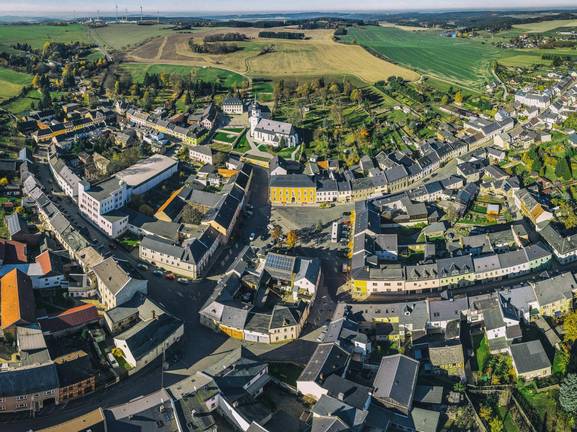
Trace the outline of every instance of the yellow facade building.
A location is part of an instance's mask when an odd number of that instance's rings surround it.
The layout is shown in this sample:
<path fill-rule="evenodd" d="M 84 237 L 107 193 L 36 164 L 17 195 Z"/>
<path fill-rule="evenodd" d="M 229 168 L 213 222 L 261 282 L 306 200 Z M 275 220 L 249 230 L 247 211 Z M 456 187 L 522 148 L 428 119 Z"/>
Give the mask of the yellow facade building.
<path fill-rule="evenodd" d="M 271 176 L 270 185 L 270 201 L 272 205 L 282 206 L 289 205 L 312 205 L 316 204 L 316 186 L 313 180 L 308 176 L 301 174 L 292 174 L 288 175 L 275 175 Z"/>

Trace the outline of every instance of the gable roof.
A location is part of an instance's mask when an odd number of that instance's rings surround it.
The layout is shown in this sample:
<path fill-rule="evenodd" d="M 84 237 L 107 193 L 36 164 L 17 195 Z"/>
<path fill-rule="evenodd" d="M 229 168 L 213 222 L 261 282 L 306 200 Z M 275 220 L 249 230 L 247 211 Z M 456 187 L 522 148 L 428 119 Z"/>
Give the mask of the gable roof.
<path fill-rule="evenodd" d="M 5 329 L 13 325 L 21 323 L 31 323 L 35 321 L 36 316 L 35 303 L 31 280 L 26 274 L 17 269 L 13 269 L 0 279 L 1 290 L 0 291 L 0 308 L 1 328 Z"/>
<path fill-rule="evenodd" d="M 534 340 L 532 341 L 515 344 L 510 346 L 511 353 L 515 367 L 518 373 L 527 373 L 551 367 L 551 363 L 540 341 L 538 340 Z"/>
<path fill-rule="evenodd" d="M 419 366 L 419 362 L 406 356 L 401 354 L 383 357 L 373 383 L 374 390 L 373 395 L 378 399 L 387 400 L 391 400 L 404 407 L 410 408 L 412 404 Z"/>
<path fill-rule="evenodd" d="M 95 306 L 91 304 L 83 304 L 78 306 L 68 309 L 56 315 L 42 318 L 38 320 L 43 332 L 55 332 L 81 326 L 93 322 L 98 321 L 100 317 Z"/>
<path fill-rule="evenodd" d="M 350 356 L 345 350 L 335 343 L 320 343 L 317 347 L 306 366 L 299 377 L 297 381 L 319 381 L 323 382 L 328 376 L 335 373 L 340 374 L 345 370 L 348 364 Z"/>
<path fill-rule="evenodd" d="M 121 262 L 116 261 L 113 257 L 109 257 L 93 267 L 94 272 L 112 294 L 116 295 L 132 278 L 128 271 L 122 267 Z"/>

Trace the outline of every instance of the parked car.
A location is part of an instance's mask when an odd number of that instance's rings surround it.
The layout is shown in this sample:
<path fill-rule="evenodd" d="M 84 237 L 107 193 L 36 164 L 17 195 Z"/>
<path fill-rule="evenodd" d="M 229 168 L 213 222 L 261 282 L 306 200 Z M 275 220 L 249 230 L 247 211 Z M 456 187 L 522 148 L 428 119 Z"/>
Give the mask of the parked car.
<path fill-rule="evenodd" d="M 158 270 L 154 270 L 153 273 L 152 271 L 153 275 L 161 277 L 162 275 L 163 277 L 163 273 L 162 271 L 157 269 Z"/>
<path fill-rule="evenodd" d="M 256 236 L 257 235 L 253 232 L 252 232 L 249 237 L 249 241 L 251 241 L 251 242 L 255 240 Z"/>
<path fill-rule="evenodd" d="M 170 280 L 175 280 L 176 278 L 176 277 L 173 273 L 169 272 L 168 272 L 164 274 L 165 279 Z"/>
<path fill-rule="evenodd" d="M 146 271 L 148 270 L 148 266 L 146 264 L 142 263 L 138 263 L 136 267 L 141 270 Z"/>
<path fill-rule="evenodd" d="M 185 285 L 189 284 L 189 280 L 185 278 L 178 278 L 177 281 L 179 283 Z"/>

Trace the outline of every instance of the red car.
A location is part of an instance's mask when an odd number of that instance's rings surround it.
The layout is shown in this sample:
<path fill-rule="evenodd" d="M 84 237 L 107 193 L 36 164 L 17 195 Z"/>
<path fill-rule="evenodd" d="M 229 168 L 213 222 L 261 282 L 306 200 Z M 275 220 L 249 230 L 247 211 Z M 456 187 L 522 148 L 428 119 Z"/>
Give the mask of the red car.
<path fill-rule="evenodd" d="M 172 273 L 168 272 L 170 273 L 165 273 L 164 277 L 166 278 L 164 279 L 170 280 L 171 280 L 171 281 L 176 279 L 176 276 Z"/>

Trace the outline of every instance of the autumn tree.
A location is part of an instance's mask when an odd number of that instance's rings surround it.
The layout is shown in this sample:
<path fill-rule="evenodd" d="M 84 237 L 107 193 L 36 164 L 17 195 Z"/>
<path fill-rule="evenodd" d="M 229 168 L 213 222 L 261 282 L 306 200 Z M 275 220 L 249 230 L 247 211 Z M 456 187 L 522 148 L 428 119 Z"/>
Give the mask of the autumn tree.
<path fill-rule="evenodd" d="M 564 335 L 564 339 L 569 342 L 573 342 L 577 340 L 577 311 L 574 311 L 566 315 L 563 323 Z"/>
<path fill-rule="evenodd" d="M 298 236 L 296 231 L 294 230 L 292 230 L 288 232 L 286 240 L 286 246 L 290 249 L 294 248 L 295 247 L 298 240 Z"/>
<path fill-rule="evenodd" d="M 481 408 L 480 406 L 479 415 L 483 420 L 488 421 L 490 420 L 493 414 L 493 412 L 492 408 L 488 405 L 482 405 Z"/>
<path fill-rule="evenodd" d="M 358 104 L 361 104 L 363 100 L 363 95 L 361 90 L 359 89 L 353 89 L 351 93 L 351 100 L 352 100 Z"/>
<path fill-rule="evenodd" d="M 562 222 L 566 229 L 572 229 L 577 227 L 577 215 L 575 214 L 575 210 L 571 204 L 565 201 L 564 201 L 559 204 L 559 213 L 558 211 L 559 220 Z"/>
<path fill-rule="evenodd" d="M 490 428 L 490 432 L 502 432 L 504 428 L 503 423 L 503 421 L 498 417 L 494 417 L 489 423 Z"/>
<path fill-rule="evenodd" d="M 455 93 L 454 99 L 455 103 L 461 105 L 463 101 L 463 96 L 460 90 Z"/>
<path fill-rule="evenodd" d="M 282 227 L 278 225 L 274 225 L 274 226 L 271 232 L 271 236 L 272 238 L 275 242 L 279 240 L 282 235 Z"/>
<path fill-rule="evenodd" d="M 8 185 L 9 181 L 6 177 L 2 177 L 1 179 L 0 177 L 0 187 L 4 187 Z"/>

